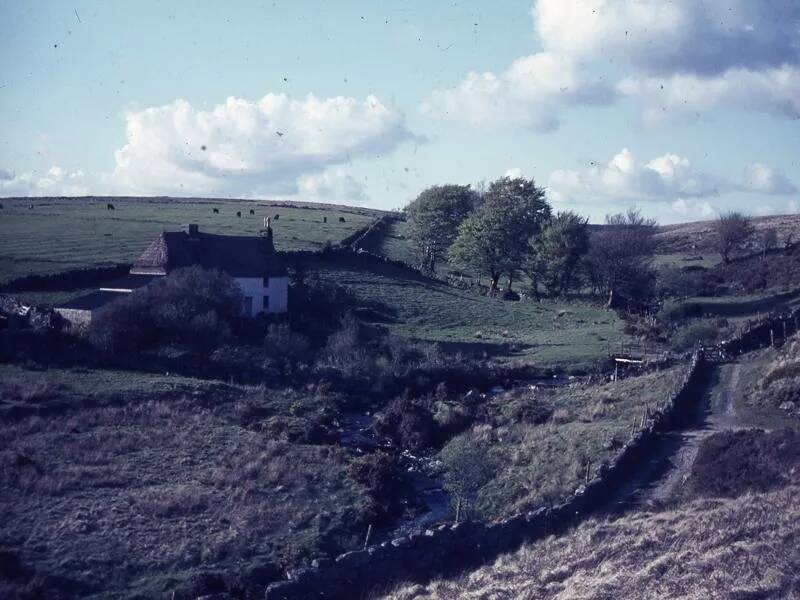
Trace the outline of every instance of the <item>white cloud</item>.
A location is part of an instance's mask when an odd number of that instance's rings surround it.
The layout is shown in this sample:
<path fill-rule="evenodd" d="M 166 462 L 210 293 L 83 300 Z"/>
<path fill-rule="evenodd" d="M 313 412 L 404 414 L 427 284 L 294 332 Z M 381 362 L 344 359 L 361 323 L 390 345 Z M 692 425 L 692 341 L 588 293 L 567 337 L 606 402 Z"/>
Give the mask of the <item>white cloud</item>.
<path fill-rule="evenodd" d="M 167 105 L 129 112 L 126 116 L 126 145 L 115 152 L 116 168 L 109 179 L 112 186 L 127 193 L 246 195 L 256 193 L 289 194 L 296 191 L 298 178 L 353 159 L 386 153 L 413 136 L 406 127 L 401 114 L 385 106 L 374 96 L 368 96 L 362 103 L 353 98 L 337 97 L 322 100 L 310 95 L 302 100 L 294 100 L 283 94 L 268 94 L 259 100 L 253 101 L 231 97 L 211 110 L 198 110 L 182 99 Z"/>
<path fill-rule="evenodd" d="M 707 111 L 719 106 L 735 106 L 739 108 L 763 111 L 790 117 L 800 117 L 800 66 L 784 65 L 760 71 L 737 68 L 729 70 L 719 76 L 705 78 L 692 74 L 677 74 L 665 78 L 651 77 L 629 77 L 618 82 L 618 90 L 625 95 L 642 99 L 645 105 L 645 117 L 649 123 L 669 120 Z"/>
<path fill-rule="evenodd" d="M 614 98 L 616 90 L 601 78 L 592 79 L 572 60 L 549 53 L 543 52 L 516 59 L 505 73 L 498 74 L 490 72 L 480 73 L 472 72 L 455 88 L 435 91 L 422 105 L 423 112 L 445 118 L 477 124 L 496 124 L 508 126 L 519 126 L 542 132 L 552 131 L 559 127 L 559 112 L 564 105 L 607 103 Z"/>
<path fill-rule="evenodd" d="M 800 62 L 800 47 L 798 43 L 798 22 L 800 18 L 800 4 L 795 0 L 772 0 L 768 2 L 748 0 L 635 0 L 538 0 L 532 10 L 536 29 L 545 48 L 582 60 L 622 61 L 639 71 L 652 74 L 691 73 L 708 76 L 723 73 L 732 68 L 762 69 Z"/>
<path fill-rule="evenodd" d="M 322 200 L 360 203 L 366 200 L 365 186 L 341 169 L 328 169 L 320 174 L 306 175 L 299 177 L 297 183 L 299 199 L 318 199 Z"/>
<path fill-rule="evenodd" d="M 549 132 L 559 127 L 560 112 L 571 105 L 606 103 L 621 95 L 642 99 L 648 120 L 655 121 L 726 105 L 800 117 L 800 3 L 795 0 L 772 0 L 768 2 L 748 0 L 635 0 L 537 0 L 531 12 L 542 50 L 535 54 L 517 59 L 505 72 L 469 73 L 458 86 L 434 92 L 423 104 L 423 109 L 432 114 L 469 123 L 515 126 Z"/>
<path fill-rule="evenodd" d="M 70 172 L 58 166 L 52 166 L 44 176 L 29 172 L 17 174 L 4 170 L 0 170 L 0 196 L 4 197 L 21 196 L 82 196 L 88 194 L 85 178 L 81 170 Z"/>
<path fill-rule="evenodd" d="M 728 178 L 700 170 L 693 166 L 688 158 L 669 153 L 641 162 L 627 149 L 623 149 L 606 164 L 581 170 L 556 170 L 551 173 L 548 184 L 548 198 L 556 204 L 578 204 L 593 217 L 601 216 L 610 206 L 614 212 L 639 203 L 647 207 L 647 213 L 663 222 L 713 218 L 719 211 L 734 208 L 749 213 L 777 214 L 791 210 L 792 204 L 774 201 L 767 204 L 762 201 L 757 208 L 742 196 L 748 194 L 790 195 L 798 190 L 783 174 L 762 163 L 755 163 L 746 167 L 741 181 Z"/>
<path fill-rule="evenodd" d="M 582 172 L 571 170 L 557 170 L 550 175 L 549 186 L 557 200 L 592 197 L 601 197 L 629 201 L 674 201 L 678 199 L 703 198 L 719 195 L 720 190 L 729 185 L 715 176 L 695 169 L 688 159 L 674 154 L 667 154 L 655 158 L 645 163 L 639 163 L 628 149 L 623 149 L 604 166 L 594 166 Z"/>
<path fill-rule="evenodd" d="M 744 171 L 743 184 L 743 189 L 753 192 L 774 195 L 787 195 L 796 193 L 798 189 L 785 175 L 761 163 L 755 163 L 746 167 Z"/>
<path fill-rule="evenodd" d="M 522 169 L 518 167 L 514 167 L 509 169 L 504 173 L 504 177 L 509 177 L 507 178 L 515 179 L 524 178 L 524 175 Z"/>

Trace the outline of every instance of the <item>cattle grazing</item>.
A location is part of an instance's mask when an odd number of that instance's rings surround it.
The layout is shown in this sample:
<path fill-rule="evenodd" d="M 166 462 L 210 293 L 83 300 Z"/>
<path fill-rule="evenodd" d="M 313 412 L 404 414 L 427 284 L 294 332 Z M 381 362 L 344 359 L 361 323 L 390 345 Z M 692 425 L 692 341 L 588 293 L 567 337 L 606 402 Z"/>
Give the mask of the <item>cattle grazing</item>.
<path fill-rule="evenodd" d="M 237 217 L 241 218 L 241 212 L 239 211 L 237 211 L 236 214 Z"/>
<path fill-rule="evenodd" d="M 274 216 L 274 220 L 279 220 L 279 214 L 276 213 Z"/>
<path fill-rule="evenodd" d="M 327 217 L 325 217 L 327 216 L 323 217 L 323 223 L 327 223 Z"/>
<path fill-rule="evenodd" d="M 213 214 L 219 214 L 219 209 L 217 208 L 213 208 L 212 210 Z"/>
<path fill-rule="evenodd" d="M 115 208 L 113 204 L 109 203 L 107 205 L 107 210 L 115 210 Z"/>
<path fill-rule="evenodd" d="M 0 203 L 0 209 L 3 209 L 4 207 L 2 203 Z"/>
<path fill-rule="evenodd" d="M 254 209 L 250 209 L 249 214 L 251 215 L 255 215 L 255 213 Z"/>
<path fill-rule="evenodd" d="M 29 204 L 28 209 L 30 210 L 34 208 L 34 206 L 31 202 L 31 204 Z"/>
<path fill-rule="evenodd" d="M 346 222 L 344 217 L 340 216 L 338 220 L 339 220 L 340 223 L 344 223 Z"/>

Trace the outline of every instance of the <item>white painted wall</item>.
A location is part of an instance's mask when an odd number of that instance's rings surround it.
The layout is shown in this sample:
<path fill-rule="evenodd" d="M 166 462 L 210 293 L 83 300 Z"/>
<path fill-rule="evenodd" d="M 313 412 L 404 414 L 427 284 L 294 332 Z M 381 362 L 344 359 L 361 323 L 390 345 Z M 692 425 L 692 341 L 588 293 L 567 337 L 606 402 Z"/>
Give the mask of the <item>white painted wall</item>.
<path fill-rule="evenodd" d="M 269 296 L 269 308 L 265 311 L 270 314 L 285 313 L 288 309 L 288 277 L 283 276 L 281 277 L 270 277 L 268 280 L 268 287 L 263 286 L 263 278 L 235 278 L 235 280 L 242 290 L 243 296 L 252 298 L 252 313 L 246 316 L 254 316 L 264 311 L 263 306 L 263 300 L 264 296 Z"/>

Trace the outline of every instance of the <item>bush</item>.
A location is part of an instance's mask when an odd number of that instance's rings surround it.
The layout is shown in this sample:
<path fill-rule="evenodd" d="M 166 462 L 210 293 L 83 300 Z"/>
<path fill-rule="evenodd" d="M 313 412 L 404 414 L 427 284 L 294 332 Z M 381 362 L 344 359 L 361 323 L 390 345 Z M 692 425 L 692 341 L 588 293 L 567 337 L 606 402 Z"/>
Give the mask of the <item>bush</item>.
<path fill-rule="evenodd" d="M 680 329 L 674 334 L 671 340 L 671 344 L 674 350 L 679 351 L 691 350 L 700 344 L 711 344 L 718 338 L 721 328 L 719 323 L 699 322 L 695 322 Z"/>
<path fill-rule="evenodd" d="M 231 324 L 240 317 L 242 302 L 241 291 L 233 279 L 220 271 L 206 271 L 196 266 L 178 270 L 154 281 L 147 286 L 111 303 L 99 310 L 89 329 L 89 339 L 99 349 L 110 352 L 137 350 L 153 345 L 174 343 L 187 345 L 193 350 L 205 352 L 232 339 Z"/>
<path fill-rule="evenodd" d="M 417 451 L 434 445 L 439 437 L 439 429 L 430 411 L 421 405 L 406 398 L 401 398 L 393 401 L 377 418 L 374 426 L 377 433 L 389 437 L 402 447 Z"/>

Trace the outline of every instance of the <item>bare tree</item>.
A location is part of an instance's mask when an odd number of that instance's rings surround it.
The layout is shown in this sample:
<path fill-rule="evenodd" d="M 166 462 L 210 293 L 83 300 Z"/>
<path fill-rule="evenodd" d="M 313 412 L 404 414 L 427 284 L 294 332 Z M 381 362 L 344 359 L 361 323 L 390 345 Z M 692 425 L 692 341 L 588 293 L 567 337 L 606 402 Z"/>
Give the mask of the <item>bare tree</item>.
<path fill-rule="evenodd" d="M 592 235 L 590 242 L 590 249 L 585 261 L 591 286 L 595 292 L 607 295 L 607 306 L 611 308 L 640 303 L 651 295 L 654 289 L 655 277 L 651 262 L 655 249 L 654 236 L 657 226 L 654 220 L 643 217 L 639 210 L 631 209 L 626 213 L 606 216 L 606 225 Z"/>
<path fill-rule="evenodd" d="M 742 249 L 746 243 L 753 235 L 755 230 L 749 218 L 741 213 L 734 211 L 720 215 L 713 225 L 716 236 L 716 245 L 724 263 L 729 263 L 733 253 Z"/>

